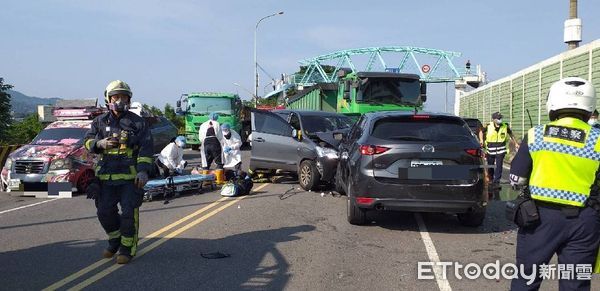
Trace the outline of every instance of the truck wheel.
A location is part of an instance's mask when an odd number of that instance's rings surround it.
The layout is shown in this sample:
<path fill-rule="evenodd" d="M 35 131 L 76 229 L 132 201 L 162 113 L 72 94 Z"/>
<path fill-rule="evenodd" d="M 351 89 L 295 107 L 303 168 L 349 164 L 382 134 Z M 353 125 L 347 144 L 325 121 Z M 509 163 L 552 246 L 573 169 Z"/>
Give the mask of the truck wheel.
<path fill-rule="evenodd" d="M 355 225 L 364 225 L 366 222 L 366 210 L 361 208 L 357 206 L 353 196 L 351 194 L 351 187 L 352 186 L 348 185 L 347 208 L 347 220 L 350 224 Z"/>
<path fill-rule="evenodd" d="M 200 149 L 200 145 L 196 144 L 192 144 L 191 146 L 192 150 L 197 151 Z"/>
<path fill-rule="evenodd" d="M 486 207 L 482 207 L 480 208 L 476 208 L 466 213 L 458 213 L 457 216 L 459 223 L 465 226 L 473 227 L 477 227 L 483 224 L 484 218 L 485 220 L 486 211 Z"/>
<path fill-rule="evenodd" d="M 313 190 L 318 184 L 320 180 L 320 174 L 319 174 L 314 161 L 309 160 L 305 160 L 300 164 L 299 175 L 299 183 L 301 187 L 305 190 Z"/>

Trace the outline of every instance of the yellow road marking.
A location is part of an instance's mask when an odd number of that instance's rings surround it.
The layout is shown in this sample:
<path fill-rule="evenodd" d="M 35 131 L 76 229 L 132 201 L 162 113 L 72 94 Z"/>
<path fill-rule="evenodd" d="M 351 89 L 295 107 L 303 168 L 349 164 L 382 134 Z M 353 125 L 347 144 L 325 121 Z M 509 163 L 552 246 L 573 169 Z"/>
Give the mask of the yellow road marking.
<path fill-rule="evenodd" d="M 207 214 L 174 231 L 157 241 L 153 243 L 147 247 L 143 248 L 135 258 L 138 258 L 149 252 L 171 239 L 211 217 L 227 208 L 241 200 L 247 196 L 241 196 L 214 210 Z M 76 290 L 81 290 L 86 287 L 103 278 L 115 271 L 124 266 L 116 264 L 109 267 L 73 287 L 69 289 L 69 291 Z"/>
<path fill-rule="evenodd" d="M 184 217 L 175 222 L 168 225 L 152 233 L 140 241 L 139 244 L 140 246 L 150 239 L 154 238 L 184 222 L 204 212 L 218 204 L 223 201 L 227 199 L 227 197 L 222 197 L 216 201 L 196 211 L 191 214 Z M 103 265 L 112 261 L 111 259 L 102 259 L 61 280 L 45 288 L 43 291 L 51 290 L 55 290 L 81 277 L 95 269 Z"/>
<path fill-rule="evenodd" d="M 140 257 L 144 254 L 157 247 L 171 238 L 194 226 L 244 198 L 245 196 L 241 196 L 234 200 L 202 217 L 201 217 L 180 229 L 173 232 L 157 241 L 145 248 L 141 249 L 136 257 Z M 157 237 L 180 224 L 208 210 L 228 198 L 229 197 L 222 197 L 216 201 L 200 209 L 195 212 L 184 217 L 175 222 L 168 225 L 150 234 L 140 241 L 139 245 L 141 245 L 149 240 L 149 239 Z M 79 271 L 51 285 L 43 290 L 56 290 L 72 282 L 103 265 L 114 261 L 111 259 L 102 259 Z M 80 289 L 81 289 L 104 277 L 123 265 L 114 265 L 104 270 L 83 282 L 68 290 L 76 290 L 79 285 Z M 259 191 L 270 184 L 264 184 L 252 190 L 255 191 Z M 89 283 L 84 286 L 80 286 L 81 285 L 89 281 Z M 96 277 L 98 279 L 91 281 L 90 280 Z"/>

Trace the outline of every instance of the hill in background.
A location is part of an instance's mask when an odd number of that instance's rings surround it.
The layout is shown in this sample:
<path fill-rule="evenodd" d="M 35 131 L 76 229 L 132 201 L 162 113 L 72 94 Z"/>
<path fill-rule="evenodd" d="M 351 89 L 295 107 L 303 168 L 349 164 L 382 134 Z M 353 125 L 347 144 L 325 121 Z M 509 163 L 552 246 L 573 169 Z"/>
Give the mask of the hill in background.
<path fill-rule="evenodd" d="M 11 106 L 14 113 L 14 118 L 19 118 L 24 117 L 30 114 L 37 112 L 37 105 L 54 105 L 57 100 L 61 100 L 61 98 L 45 98 L 29 96 L 17 91 L 9 90 L 7 91 L 11 96 Z"/>

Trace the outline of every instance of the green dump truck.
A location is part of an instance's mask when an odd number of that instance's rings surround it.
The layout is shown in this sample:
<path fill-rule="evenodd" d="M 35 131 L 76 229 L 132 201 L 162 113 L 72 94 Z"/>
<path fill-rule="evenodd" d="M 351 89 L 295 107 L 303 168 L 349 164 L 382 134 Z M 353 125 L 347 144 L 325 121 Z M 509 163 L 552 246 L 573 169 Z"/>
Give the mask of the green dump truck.
<path fill-rule="evenodd" d="M 241 136 L 244 142 L 246 139 L 246 130 L 242 130 L 249 126 L 249 122 L 245 121 L 243 108 L 241 100 L 238 94 L 217 92 L 197 92 L 195 93 L 183 94 L 177 102 L 176 111 L 178 115 L 185 115 L 185 134 L 187 143 L 195 150 L 199 149 L 200 143 L 198 137 L 200 124 L 208 120 L 210 113 L 214 112 L 219 114 L 219 123 L 229 123 Z"/>
<path fill-rule="evenodd" d="M 341 69 L 337 83 L 321 83 L 304 89 L 288 100 L 286 107 L 290 109 L 335 112 L 351 115 L 357 115 L 377 111 L 390 111 L 422 109 L 422 105 L 426 100 L 426 82 L 420 82 L 418 75 L 387 72 L 359 72 L 347 74 Z"/>

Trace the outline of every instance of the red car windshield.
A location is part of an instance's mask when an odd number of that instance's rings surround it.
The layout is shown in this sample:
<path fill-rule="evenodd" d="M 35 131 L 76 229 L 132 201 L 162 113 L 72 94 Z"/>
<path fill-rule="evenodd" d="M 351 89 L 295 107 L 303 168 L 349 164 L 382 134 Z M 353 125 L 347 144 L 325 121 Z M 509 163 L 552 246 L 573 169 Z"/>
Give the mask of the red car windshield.
<path fill-rule="evenodd" d="M 30 144 L 39 145 L 67 145 L 82 144 L 86 133 L 89 130 L 86 128 L 54 128 L 52 129 L 46 129 L 40 132 L 34 139 Z"/>

